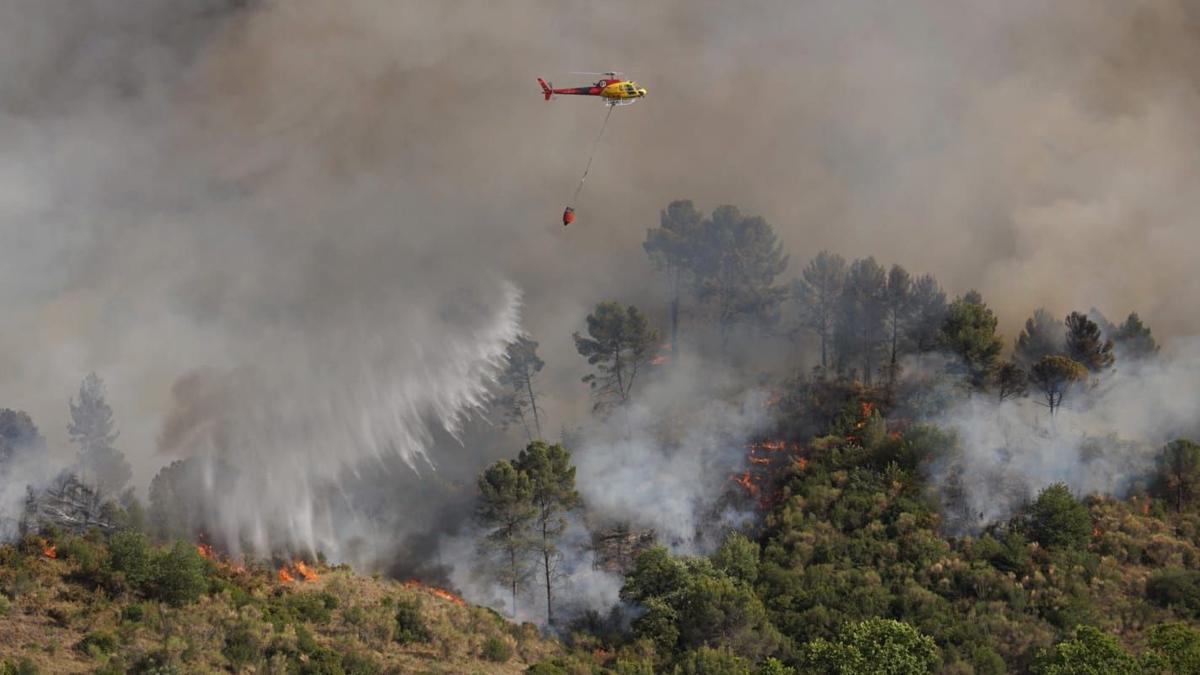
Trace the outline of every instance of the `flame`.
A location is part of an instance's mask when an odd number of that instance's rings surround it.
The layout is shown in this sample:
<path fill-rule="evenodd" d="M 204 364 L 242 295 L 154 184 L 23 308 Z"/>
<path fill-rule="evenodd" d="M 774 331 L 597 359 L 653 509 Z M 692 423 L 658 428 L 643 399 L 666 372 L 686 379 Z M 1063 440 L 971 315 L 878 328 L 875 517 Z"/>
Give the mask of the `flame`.
<path fill-rule="evenodd" d="M 463 607 L 467 606 L 467 602 L 459 596 L 445 589 L 426 585 L 415 579 L 409 579 L 403 583 L 405 588 L 423 590 L 438 598 Z"/>
<path fill-rule="evenodd" d="M 293 582 L 294 578 L 285 565 L 280 567 L 277 572 L 277 575 L 280 582 L 287 583 Z"/>
<path fill-rule="evenodd" d="M 48 542 L 42 539 L 42 551 L 44 556 L 48 558 L 57 558 L 57 552 L 56 545 Z"/>
<path fill-rule="evenodd" d="M 757 457 L 752 455 L 747 458 L 753 464 L 762 465 L 766 465 L 770 464 L 770 458 L 766 457 Z"/>
<path fill-rule="evenodd" d="M 1103 532 L 1099 526 L 1094 526 L 1092 529 L 1092 536 L 1097 537 L 1102 536 Z"/>
<path fill-rule="evenodd" d="M 1141 514 L 1145 516 L 1149 514 L 1148 513 L 1150 508 L 1150 503 L 1148 499 L 1142 501 L 1141 508 Z"/>
<path fill-rule="evenodd" d="M 316 570 L 308 565 L 303 560 L 297 560 L 292 564 L 295 569 L 303 579 L 305 581 L 313 581 L 318 580 L 319 576 Z"/>
<path fill-rule="evenodd" d="M 731 477 L 732 480 L 743 488 L 749 495 L 753 496 L 757 494 L 758 488 L 751 479 L 751 473 L 748 471 L 738 476 Z"/>
<path fill-rule="evenodd" d="M 795 457 L 793 464 L 796 470 L 805 470 L 807 463 L 807 459 L 803 457 Z"/>
<path fill-rule="evenodd" d="M 204 543 L 197 543 L 196 548 L 199 555 L 210 560 L 216 560 L 217 557 L 212 546 Z"/>

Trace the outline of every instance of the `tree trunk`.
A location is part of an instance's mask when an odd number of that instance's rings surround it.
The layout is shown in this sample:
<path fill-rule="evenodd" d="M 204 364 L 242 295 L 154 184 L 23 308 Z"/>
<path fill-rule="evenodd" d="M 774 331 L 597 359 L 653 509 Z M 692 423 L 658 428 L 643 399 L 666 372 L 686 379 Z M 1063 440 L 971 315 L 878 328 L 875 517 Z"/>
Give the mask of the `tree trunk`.
<path fill-rule="evenodd" d="M 532 379 L 530 376 L 526 376 L 526 385 L 532 412 L 535 423 L 535 428 L 539 441 L 542 437 L 542 431 L 540 425 L 540 420 L 537 408 L 535 395 L 532 386 Z"/>
<path fill-rule="evenodd" d="M 517 573 L 516 548 L 510 548 L 511 581 L 512 601 L 512 616 L 515 621 L 517 617 Z"/>

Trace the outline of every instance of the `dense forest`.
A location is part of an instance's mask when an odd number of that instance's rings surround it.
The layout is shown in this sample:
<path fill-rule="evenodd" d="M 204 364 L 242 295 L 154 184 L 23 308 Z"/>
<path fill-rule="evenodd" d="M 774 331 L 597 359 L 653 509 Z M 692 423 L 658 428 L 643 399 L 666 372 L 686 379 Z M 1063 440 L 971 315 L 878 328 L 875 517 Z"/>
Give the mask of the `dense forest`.
<path fill-rule="evenodd" d="M 532 673 L 1067 673 L 1198 672 L 1200 665 L 1200 456 L 1195 419 L 1172 420 L 1153 437 L 1127 437 L 1091 422 L 1121 390 L 1140 396 L 1171 363 L 1136 312 L 1115 323 L 1093 308 L 1058 317 L 1035 308 L 1015 339 L 997 333 L 998 318 L 976 290 L 950 297 L 934 277 L 820 251 L 788 283 L 790 263 L 769 222 L 724 205 L 705 215 L 691 201 L 675 201 L 646 236 L 643 252 L 662 280 L 661 302 L 642 308 L 615 299 L 598 302 L 571 338 L 588 373 L 578 385 L 593 401 L 590 421 L 548 420 L 541 385 L 550 365 L 538 353 L 541 336 L 524 335 L 511 343 L 485 416 L 508 444 L 523 436 L 527 445 L 482 468 L 465 502 L 473 551 L 459 572 L 501 595 L 456 589 L 509 617 L 532 618 L 552 641 L 541 643 L 534 625 L 507 624 L 494 614 L 442 622 L 436 636 L 427 626 L 432 605 L 393 589 L 371 606 L 345 589 L 327 588 L 319 595 L 294 590 L 331 569 L 302 550 L 237 560 L 205 542 L 222 524 L 211 521 L 205 500 L 219 499 L 223 467 L 185 458 L 162 468 L 139 500 L 100 377 L 89 374 L 67 406 L 77 461 L 50 480 L 33 480 L 47 444 L 27 413 L 0 410 L 0 473 L 29 485 L 24 510 L 0 553 L 3 612 L 41 619 L 73 636 L 72 658 L 109 672 L 175 672 L 202 653 L 210 667 L 297 672 L 449 672 L 527 667 Z M 587 441 L 592 433 L 689 453 L 688 434 L 710 408 L 693 404 L 703 397 L 755 408 L 754 431 L 729 436 L 737 466 L 711 465 L 719 488 L 692 517 L 690 537 L 666 537 L 653 519 L 618 515 L 584 495 L 624 489 L 618 476 L 577 474 L 577 465 L 599 451 Z M 564 565 L 581 559 L 619 581 L 619 597 L 608 604 L 578 601 Z M 647 422 L 643 414 L 685 369 L 702 371 L 720 384 L 681 391 L 673 413 Z M 30 672 L 48 657 L 29 642 L 10 642 L 5 672 Z M 969 432 L 1003 422 L 1003 442 L 980 446 Z M 449 661 L 440 665 L 404 659 L 436 646 Z M 213 624 L 195 633 L 167 628 L 184 617 Z M 225 606 L 224 618 L 195 614 L 196 603 Z M 666 492 L 684 476 L 650 475 Z M 1030 461 L 1044 474 L 1033 476 L 1016 465 Z"/>

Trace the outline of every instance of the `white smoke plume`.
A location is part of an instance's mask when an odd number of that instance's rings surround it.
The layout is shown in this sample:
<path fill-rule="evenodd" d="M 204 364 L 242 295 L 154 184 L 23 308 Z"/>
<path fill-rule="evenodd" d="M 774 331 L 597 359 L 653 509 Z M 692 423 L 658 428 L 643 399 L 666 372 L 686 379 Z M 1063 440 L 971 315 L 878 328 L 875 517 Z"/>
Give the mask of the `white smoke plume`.
<path fill-rule="evenodd" d="M 1052 418 L 1033 387 L 1028 398 L 997 403 L 993 397 L 975 396 L 952 406 L 933 421 L 959 435 L 959 453 L 932 467 L 932 475 L 937 484 L 949 489 L 958 510 L 947 514 L 952 529 L 971 530 L 1009 518 L 1022 504 L 1053 483 L 1064 482 L 1076 495 L 1099 494 L 1123 497 L 1132 487 L 1146 488 L 1155 467 L 1155 459 L 1165 443 L 1180 437 L 1195 437 L 1200 430 L 1200 339 L 1177 339 L 1162 355 L 1143 362 L 1118 362 L 1115 370 L 1099 374 L 1093 385 L 1068 392 L 1063 406 Z"/>

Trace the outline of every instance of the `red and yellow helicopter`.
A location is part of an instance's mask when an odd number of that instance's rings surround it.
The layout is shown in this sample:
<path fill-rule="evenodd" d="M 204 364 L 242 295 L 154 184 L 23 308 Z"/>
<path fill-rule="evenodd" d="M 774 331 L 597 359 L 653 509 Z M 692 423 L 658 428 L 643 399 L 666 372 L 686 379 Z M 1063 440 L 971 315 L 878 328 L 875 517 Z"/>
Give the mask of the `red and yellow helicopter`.
<path fill-rule="evenodd" d="M 630 105 L 646 95 L 647 90 L 631 80 L 619 79 L 621 72 L 610 71 L 601 73 L 576 72 L 571 74 L 596 75 L 606 76 L 594 84 L 586 87 L 560 88 L 556 89 L 541 78 L 537 78 L 546 101 L 550 101 L 553 95 L 579 95 L 600 97 L 609 106 L 619 106 Z"/>

